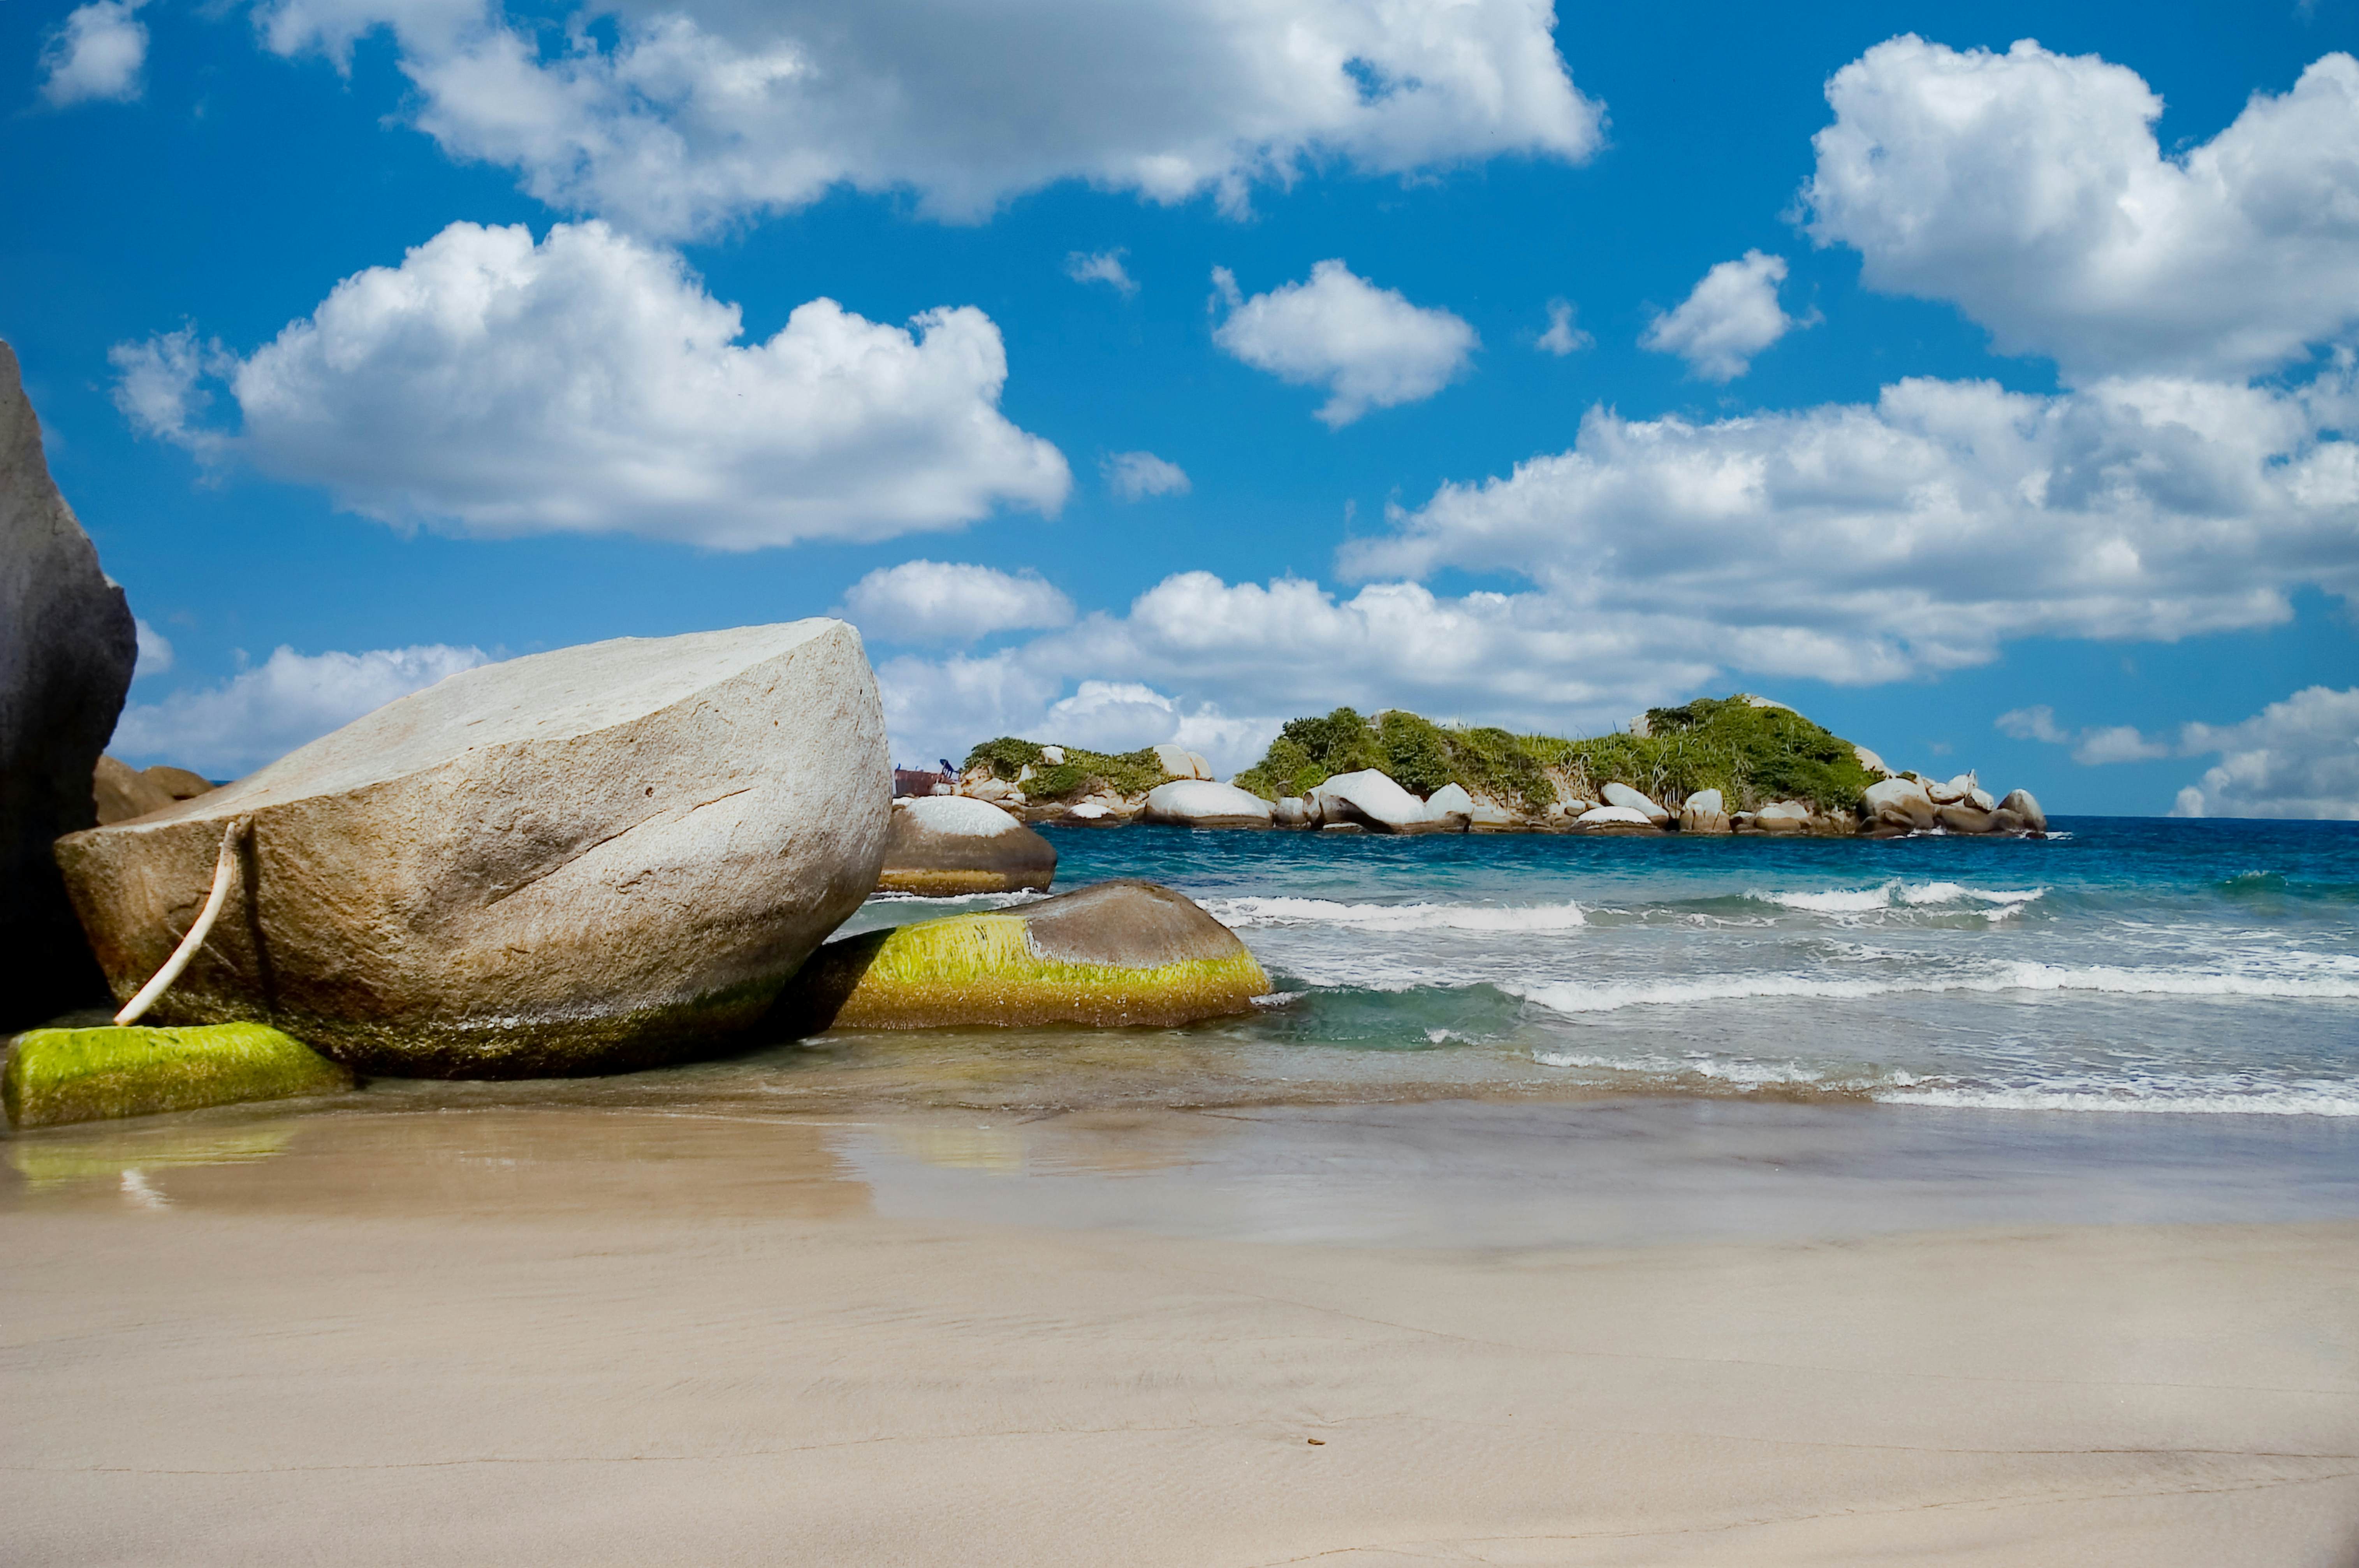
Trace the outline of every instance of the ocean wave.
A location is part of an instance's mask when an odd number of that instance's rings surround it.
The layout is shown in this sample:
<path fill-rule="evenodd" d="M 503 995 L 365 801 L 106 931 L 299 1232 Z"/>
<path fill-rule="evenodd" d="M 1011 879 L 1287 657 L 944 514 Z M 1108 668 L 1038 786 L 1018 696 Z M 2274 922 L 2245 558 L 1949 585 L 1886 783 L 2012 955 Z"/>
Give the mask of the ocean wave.
<path fill-rule="evenodd" d="M 2084 992 L 2135 996 L 2212 997 L 2318 1000 L 2359 1000 L 2359 977 L 2299 975 L 2065 966 L 2017 960 L 1981 970 L 1887 979 L 1775 973 L 1723 974 L 1669 981 L 1594 985 L 1563 982 L 1502 988 L 1551 1011 L 1574 1015 L 1637 1007 L 1771 999 L 1856 1000 L 1895 995 L 1952 992 Z"/>
<path fill-rule="evenodd" d="M 2237 1114 L 2346 1117 L 2359 1116 L 2359 1087 L 2293 1087 L 2221 1093 L 2158 1088 L 2140 1092 L 1961 1087 L 1878 1090 L 1870 1096 L 1881 1103 L 1966 1108 L 2013 1110 L 2057 1110 L 2120 1113 Z"/>
<path fill-rule="evenodd" d="M 1551 932 L 1576 929 L 1587 924 L 1582 909 L 1574 903 L 1516 906 L 1462 903 L 1348 903 L 1319 899 L 1287 897 L 1242 897 L 1202 900 L 1205 909 L 1232 928 L 1302 925 L 1337 925 L 1369 931 L 1455 930 L 1487 933 Z"/>
<path fill-rule="evenodd" d="M 1843 889 L 1811 892 L 1747 891 L 1747 899 L 1799 912 L 1839 916 L 1863 914 L 1888 910 L 1940 910 L 1955 905 L 1984 906 L 1979 912 L 1994 922 L 2010 917 L 2044 897 L 2048 889 L 1981 889 L 1949 881 L 1912 883 L 1895 879 L 1871 889 Z"/>
<path fill-rule="evenodd" d="M 1683 1081 L 1690 1090 L 1710 1094 L 1775 1090 L 1787 1098 L 1862 1099 L 1899 1106 L 2024 1111 L 2359 1117 L 2359 1084 L 2304 1078 L 2275 1084 L 2241 1075 L 2189 1075 L 2096 1086 L 2083 1078 L 2047 1085 L 1978 1085 L 1949 1079 L 1926 1080 L 1908 1072 L 1858 1075 L 1799 1063 L 1692 1055 L 1676 1059 L 1650 1054 L 1623 1056 L 1536 1049 L 1530 1055 L 1541 1066 L 1638 1075 L 1658 1090 L 1676 1090 Z"/>

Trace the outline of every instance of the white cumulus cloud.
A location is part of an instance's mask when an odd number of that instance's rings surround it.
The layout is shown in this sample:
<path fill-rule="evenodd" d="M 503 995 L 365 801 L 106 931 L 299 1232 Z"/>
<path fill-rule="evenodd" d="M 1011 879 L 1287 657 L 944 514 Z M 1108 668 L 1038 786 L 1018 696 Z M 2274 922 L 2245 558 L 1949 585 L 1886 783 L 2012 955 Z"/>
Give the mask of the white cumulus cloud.
<path fill-rule="evenodd" d="M 2189 816 L 2359 819 L 2359 687 L 2337 690 L 2319 685 L 2299 692 L 2240 723 L 2221 727 L 2190 723 L 2181 732 L 2179 749 L 2187 755 L 2219 754 L 2220 762 L 2179 794 L 2172 815 Z"/>
<path fill-rule="evenodd" d="M 868 634 L 894 643 L 968 643 L 996 632 L 1063 626 L 1073 619 L 1073 604 L 1061 591 L 1032 573 L 1014 575 L 985 567 L 920 559 L 870 572 L 845 592 L 842 613 Z"/>
<path fill-rule="evenodd" d="M 1139 286 L 1127 271 L 1124 260 L 1125 250 L 1118 249 L 1095 253 L 1072 252 L 1068 254 L 1065 265 L 1066 275 L 1075 282 L 1106 284 L 1126 297 L 1137 294 Z"/>
<path fill-rule="evenodd" d="M 980 219 L 1010 196 L 1071 178 L 1173 203 L 1207 192 L 1242 211 L 1256 182 L 1288 183 L 1310 166 L 1337 159 L 1367 173 L 1408 174 L 1512 154 L 1582 160 L 1600 145 L 1602 109 L 1577 92 L 1553 41 L 1550 0 L 1019 0 L 982 7 L 958 0 L 877 0 L 853 7 L 819 0 L 615 0 L 578 12 L 549 42 L 484 0 L 262 0 L 255 16 L 266 46 L 286 56 L 318 51 L 342 62 L 360 36 L 386 27 L 417 97 L 413 120 L 452 157 L 508 167 L 536 198 L 655 234 L 683 235 L 812 202 L 832 189 L 915 191 L 924 211 L 950 219 Z"/>
<path fill-rule="evenodd" d="M 1548 308 L 1549 326 L 1536 340 L 1536 346 L 1542 351 L 1561 357 L 1589 347 L 1593 341 L 1592 335 L 1575 326 L 1576 308 L 1570 301 L 1560 298 L 1550 301 Z"/>
<path fill-rule="evenodd" d="M 1294 384 L 1324 385 L 1332 395 L 1314 416 L 1333 429 L 1353 422 L 1374 407 L 1392 406 L 1430 398 L 1464 373 L 1480 341 L 1471 325 L 1445 308 L 1416 307 L 1397 290 L 1380 288 L 1350 272 L 1341 258 L 1317 262 L 1309 279 L 1245 298 L 1227 268 L 1214 268 L 1213 279 L 1229 313 L 1213 332 L 1214 342 L 1234 357 Z"/>
<path fill-rule="evenodd" d="M 172 643 L 142 618 L 135 618 L 136 654 L 133 679 L 137 680 L 169 673 L 176 660 Z"/>
<path fill-rule="evenodd" d="M 2179 790 L 2172 816 L 2190 816 L 2359 819 L 2359 687 L 2343 691 L 2321 686 L 2304 689 L 2239 723 L 2222 726 L 2190 721 L 2174 735 L 2148 736 L 2131 725 L 2068 730 L 2056 723 L 2052 708 L 2044 705 L 2003 714 L 1996 725 L 2019 738 L 2072 746 L 2073 760 L 2086 766 L 2216 754 L 2220 759 L 2197 783 Z"/>
<path fill-rule="evenodd" d="M 1192 484 L 1182 468 L 1145 450 L 1110 454 L 1102 464 L 1107 486 L 1120 500 L 1136 501 L 1152 496 L 1190 493 Z"/>
<path fill-rule="evenodd" d="M 2072 759 L 2085 766 L 2160 759 L 2173 754 L 2168 742 L 2148 739 L 2133 726 L 2090 727 L 2071 731 L 2058 724 L 2052 706 L 2041 705 L 2003 712 L 1995 722 L 1995 727 L 2015 738 L 2072 747 Z"/>
<path fill-rule="evenodd" d="M 1826 92 L 1836 120 L 1815 136 L 1816 169 L 1802 190 L 1815 240 L 1857 249 L 1869 287 L 1953 302 L 1990 330 L 2002 351 L 2052 355 L 2073 381 L 2135 373 L 2245 376 L 2294 360 L 2359 322 L 2359 62 L 2339 52 L 2317 59 L 2283 95 L 2256 94 L 2226 130 L 2183 153 L 2165 155 L 2152 133 L 2162 102 L 2135 72 L 2093 56 L 2060 56 L 2022 40 L 2005 54 L 1949 49 L 1908 35 L 1877 46 L 1834 74 Z"/>
<path fill-rule="evenodd" d="M 1007 364 L 996 325 L 970 306 L 929 310 L 904 328 L 869 321 L 824 298 L 801 305 L 766 342 L 743 344 L 741 311 L 709 296 L 679 256 L 593 223 L 554 226 L 538 245 L 527 229 L 454 223 L 408 254 L 399 267 L 373 267 L 344 279 L 312 313 L 243 360 L 198 348 L 191 330 L 115 350 L 119 403 L 142 428 L 213 457 L 234 454 L 277 478 L 326 486 L 342 507 L 398 524 L 423 522 L 492 536 L 556 532 L 628 533 L 725 549 L 747 549 L 814 538 L 873 539 L 964 524 L 1006 504 L 1055 513 L 1071 489 L 1069 467 L 1052 444 L 1016 427 L 997 409 Z M 224 378 L 243 419 L 234 434 L 199 424 L 205 374 Z"/>
<path fill-rule="evenodd" d="M 265 663 L 216 685 L 173 693 L 157 703 L 128 705 L 119 719 L 108 750 L 133 762 L 174 763 L 215 778 L 242 774 L 401 697 L 489 660 L 480 648 L 432 644 L 357 653 L 332 652 L 306 655 L 282 645 Z"/>
<path fill-rule="evenodd" d="M 148 34 L 136 15 L 147 0 L 96 0 L 74 8 L 47 40 L 39 59 L 44 74 L 39 92 L 53 108 L 91 101 L 128 102 L 141 97 Z"/>
<path fill-rule="evenodd" d="M 1694 424 L 1674 417 L 1640 422 L 1593 408 L 1571 450 L 1526 460 L 1508 478 L 1445 485 L 1419 510 L 1394 514 L 1394 533 L 1347 546 L 1342 564 L 1355 578 L 1421 577 L 1447 567 L 1521 574 L 1571 611 L 1672 617 L 1698 627 L 1696 649 L 1736 668 L 1840 681 L 1877 681 L 1984 662 L 2008 638 L 2034 635 L 2163 640 L 2288 620 L 2288 589 L 2311 582 L 2348 600 L 2359 591 L 2350 521 L 2359 504 L 2359 451 L 2331 434 L 2346 424 L 2350 388 L 2339 377 L 2299 391 L 2173 381 L 2120 382 L 2050 397 L 2010 393 L 1991 383 L 1908 380 L 1886 388 L 1878 401 Z"/>
<path fill-rule="evenodd" d="M 1658 315 L 1640 341 L 1643 348 L 1685 358 L 1693 374 L 1723 384 L 1746 373 L 1752 359 L 1799 324 L 1783 310 L 1777 290 L 1788 273 L 1785 259 L 1750 249 L 1742 258 L 1714 265 L 1676 309 Z"/>

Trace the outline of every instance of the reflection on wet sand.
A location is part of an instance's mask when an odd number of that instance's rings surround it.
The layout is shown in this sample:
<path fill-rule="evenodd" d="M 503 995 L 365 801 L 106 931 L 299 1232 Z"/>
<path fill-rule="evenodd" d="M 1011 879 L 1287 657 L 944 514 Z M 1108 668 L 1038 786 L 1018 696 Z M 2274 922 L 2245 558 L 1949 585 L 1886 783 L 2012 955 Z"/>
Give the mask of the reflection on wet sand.
<path fill-rule="evenodd" d="M 84 1139 L 17 1140 L 10 1148 L 10 1162 L 27 1178 L 22 1202 L 43 1207 L 144 1189 L 147 1206 L 212 1212 L 528 1218 L 652 1216 L 834 1217 L 869 1213 L 870 1190 L 837 1154 L 832 1130 L 818 1123 L 579 1108 L 538 1111 L 493 1108 L 468 1112 L 346 1113 L 296 1119 L 267 1128 L 142 1136 L 127 1128 Z"/>

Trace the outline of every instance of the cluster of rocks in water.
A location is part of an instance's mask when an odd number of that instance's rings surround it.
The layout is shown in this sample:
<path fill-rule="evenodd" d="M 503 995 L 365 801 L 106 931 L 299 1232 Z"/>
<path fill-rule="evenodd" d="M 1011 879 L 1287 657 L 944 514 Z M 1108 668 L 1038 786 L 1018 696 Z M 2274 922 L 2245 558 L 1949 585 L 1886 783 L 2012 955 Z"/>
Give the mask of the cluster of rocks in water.
<path fill-rule="evenodd" d="M 1945 781 L 1887 772 L 1864 756 L 1877 780 L 1864 791 L 1859 808 L 1826 807 L 1799 799 L 1768 801 L 1751 810 L 1732 811 L 1722 789 L 1707 788 L 1662 801 L 1618 781 L 1598 786 L 1595 797 L 1568 795 L 1537 812 L 1475 794 L 1453 782 L 1421 798 L 1376 768 L 1333 775 L 1302 794 L 1269 800 L 1234 784 L 1190 775 L 1126 795 L 1100 791 L 1071 803 L 1032 801 L 1024 795 L 1021 781 L 1004 781 L 980 767 L 932 796 L 905 797 L 897 806 L 935 812 L 944 801 L 973 801 L 1030 824 L 1107 827 L 1143 822 L 1201 828 L 1267 828 L 1390 834 L 1528 832 L 1634 834 L 1677 832 L 1697 835 L 1773 834 L 1887 838 L 1917 833 L 2044 836 L 2048 819 L 2031 793 L 2018 789 L 1995 800 L 1970 773 Z"/>

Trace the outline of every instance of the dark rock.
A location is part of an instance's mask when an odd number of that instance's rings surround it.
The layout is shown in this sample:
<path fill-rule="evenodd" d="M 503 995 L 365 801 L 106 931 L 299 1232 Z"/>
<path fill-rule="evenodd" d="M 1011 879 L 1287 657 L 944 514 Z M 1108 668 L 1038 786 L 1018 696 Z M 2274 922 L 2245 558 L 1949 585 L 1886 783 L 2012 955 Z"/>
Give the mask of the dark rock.
<path fill-rule="evenodd" d="M 0 945 L 11 979 L 0 988 L 0 1025 L 34 1022 L 104 997 L 106 988 L 76 919 L 51 851 L 58 837 L 96 825 L 93 772 L 121 710 L 136 660 L 136 625 L 122 589 L 103 573 L 94 546 L 52 482 L 47 467 L 37 416 L 22 389 L 18 362 L 6 342 L 0 342 Z"/>

